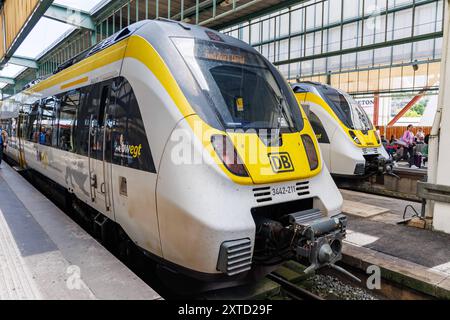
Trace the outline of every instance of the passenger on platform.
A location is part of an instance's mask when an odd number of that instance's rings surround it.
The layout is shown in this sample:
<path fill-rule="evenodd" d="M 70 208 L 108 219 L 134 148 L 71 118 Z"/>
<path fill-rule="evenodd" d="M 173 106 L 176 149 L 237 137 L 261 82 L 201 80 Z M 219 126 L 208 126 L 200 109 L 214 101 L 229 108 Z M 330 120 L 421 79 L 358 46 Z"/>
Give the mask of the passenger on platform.
<path fill-rule="evenodd" d="M 6 147 L 7 143 L 7 136 L 8 138 L 7 132 L 0 127 L 0 167 L 1 169 L 1 165 L 3 156 L 3 151 Z"/>
<path fill-rule="evenodd" d="M 422 144 L 424 143 L 425 135 L 422 129 L 423 128 L 419 128 L 415 137 L 418 144 Z"/>
<path fill-rule="evenodd" d="M 395 136 L 393 135 L 391 135 L 390 142 L 389 140 L 390 145 L 394 145 L 396 140 Z"/>
<path fill-rule="evenodd" d="M 391 135 L 391 137 L 388 144 L 385 148 L 386 148 L 386 150 L 391 157 L 393 157 L 397 150 L 397 148 L 396 139 L 394 135 Z"/>
<path fill-rule="evenodd" d="M 411 168 L 414 164 L 414 155 L 415 137 L 412 131 L 413 130 L 413 126 L 411 123 L 407 128 L 401 139 L 405 144 L 405 150 L 408 155 L 408 159 L 409 167 Z"/>

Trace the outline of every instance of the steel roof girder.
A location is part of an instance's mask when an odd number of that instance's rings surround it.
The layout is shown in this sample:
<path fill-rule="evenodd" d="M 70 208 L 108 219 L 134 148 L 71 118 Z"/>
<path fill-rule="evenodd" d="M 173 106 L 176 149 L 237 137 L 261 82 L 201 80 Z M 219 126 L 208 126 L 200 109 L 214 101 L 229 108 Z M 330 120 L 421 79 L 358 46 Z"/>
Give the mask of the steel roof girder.
<path fill-rule="evenodd" d="M 15 83 L 15 79 L 6 77 L 0 77 L 0 82 L 9 84 L 10 85 L 14 85 Z"/>
<path fill-rule="evenodd" d="M 16 56 L 12 56 L 8 61 L 8 63 L 16 65 L 34 69 L 38 69 L 38 63 L 34 60 L 29 58 Z"/>
<path fill-rule="evenodd" d="M 95 23 L 91 15 L 87 12 L 79 10 L 58 4 L 52 4 L 47 10 L 44 17 L 80 28 L 90 30 L 95 30 Z"/>

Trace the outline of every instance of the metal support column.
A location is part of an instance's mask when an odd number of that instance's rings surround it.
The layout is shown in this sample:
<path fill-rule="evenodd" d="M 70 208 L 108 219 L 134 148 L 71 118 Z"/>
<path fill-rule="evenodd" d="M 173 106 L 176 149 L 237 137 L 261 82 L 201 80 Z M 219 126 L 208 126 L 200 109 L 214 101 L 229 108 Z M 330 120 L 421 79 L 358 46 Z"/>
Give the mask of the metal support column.
<path fill-rule="evenodd" d="M 427 87 L 422 90 L 415 96 L 413 98 L 387 125 L 388 127 L 392 126 L 407 112 L 425 95 L 428 90 L 428 88 Z"/>
<path fill-rule="evenodd" d="M 380 98 L 378 93 L 375 93 L 374 98 L 374 108 L 373 123 L 376 128 L 379 124 L 379 106 Z"/>
<path fill-rule="evenodd" d="M 448 141 L 450 141 L 450 89 L 449 91 L 450 83 L 450 0 L 446 0 L 444 6 L 445 13 L 443 45 L 440 78 L 440 90 L 438 102 L 438 108 L 430 137 L 429 152 L 429 159 L 428 182 L 431 185 L 450 186 L 450 168 L 448 164 L 450 163 L 450 150 L 448 147 Z M 450 203 L 439 201 L 428 200 L 427 205 L 427 217 L 433 216 L 433 228 L 450 234 Z"/>

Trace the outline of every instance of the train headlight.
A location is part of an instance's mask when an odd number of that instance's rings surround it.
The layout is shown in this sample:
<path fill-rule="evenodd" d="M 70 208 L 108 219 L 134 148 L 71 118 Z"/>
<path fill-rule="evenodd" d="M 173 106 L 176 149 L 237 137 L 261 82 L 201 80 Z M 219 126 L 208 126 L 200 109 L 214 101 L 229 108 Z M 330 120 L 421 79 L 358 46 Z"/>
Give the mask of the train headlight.
<path fill-rule="evenodd" d="M 351 137 L 357 144 L 361 144 L 360 140 L 358 138 L 352 130 L 350 130 L 349 133 Z"/>
<path fill-rule="evenodd" d="M 306 152 L 310 167 L 311 170 L 314 170 L 318 168 L 319 164 L 318 155 L 313 141 L 310 136 L 305 134 L 301 136 Z"/>
<path fill-rule="evenodd" d="M 217 154 L 222 161 L 225 166 L 232 174 L 243 177 L 249 177 L 248 173 L 233 144 L 227 136 L 223 135 L 215 135 L 211 137 L 211 142 Z"/>

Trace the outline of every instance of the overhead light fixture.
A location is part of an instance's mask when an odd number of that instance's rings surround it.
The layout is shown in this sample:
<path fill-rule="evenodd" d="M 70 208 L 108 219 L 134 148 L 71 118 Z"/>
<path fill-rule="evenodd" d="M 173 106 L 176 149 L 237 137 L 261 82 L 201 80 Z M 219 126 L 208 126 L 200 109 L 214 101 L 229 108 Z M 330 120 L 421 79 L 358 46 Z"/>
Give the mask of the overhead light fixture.
<path fill-rule="evenodd" d="M 412 65 L 413 69 L 415 72 L 418 71 L 419 67 L 417 59 L 416 61 L 415 59 Z"/>

